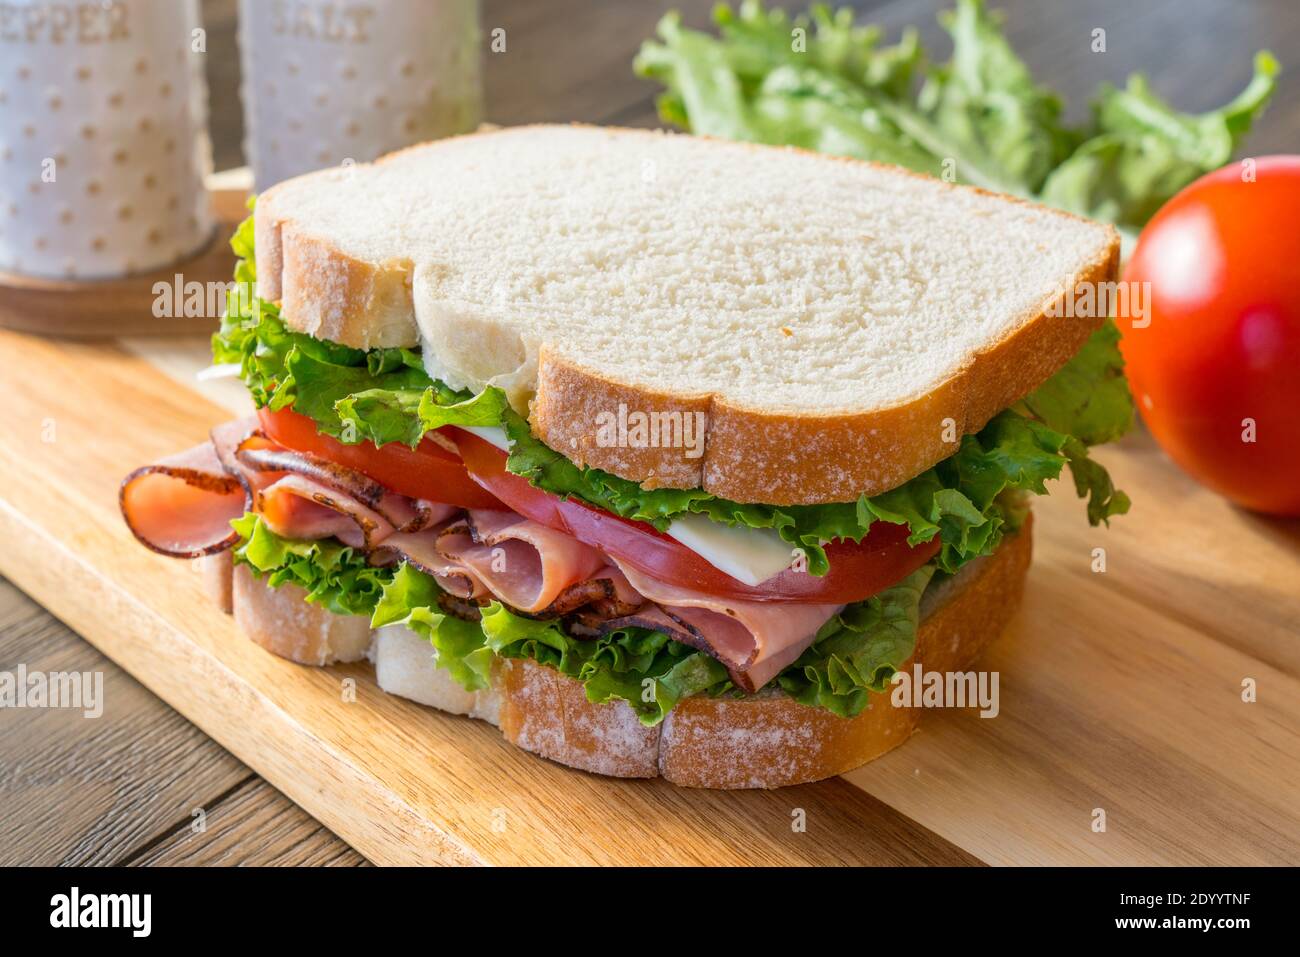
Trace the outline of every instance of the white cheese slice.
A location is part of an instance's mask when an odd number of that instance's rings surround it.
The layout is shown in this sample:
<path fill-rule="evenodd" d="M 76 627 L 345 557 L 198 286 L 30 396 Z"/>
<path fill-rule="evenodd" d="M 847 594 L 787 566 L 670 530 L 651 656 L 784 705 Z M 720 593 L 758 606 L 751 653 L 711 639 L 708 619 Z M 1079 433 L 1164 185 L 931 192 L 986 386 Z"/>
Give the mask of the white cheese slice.
<path fill-rule="evenodd" d="M 510 449 L 510 442 L 503 427 L 481 427 L 459 426 L 466 431 L 472 433 L 500 449 L 508 453 Z"/>
<path fill-rule="evenodd" d="M 747 585 L 756 586 L 790 567 L 794 559 L 793 546 L 781 539 L 775 530 L 726 525 L 715 522 L 703 515 L 691 514 L 672 521 L 666 533 L 725 573 Z"/>

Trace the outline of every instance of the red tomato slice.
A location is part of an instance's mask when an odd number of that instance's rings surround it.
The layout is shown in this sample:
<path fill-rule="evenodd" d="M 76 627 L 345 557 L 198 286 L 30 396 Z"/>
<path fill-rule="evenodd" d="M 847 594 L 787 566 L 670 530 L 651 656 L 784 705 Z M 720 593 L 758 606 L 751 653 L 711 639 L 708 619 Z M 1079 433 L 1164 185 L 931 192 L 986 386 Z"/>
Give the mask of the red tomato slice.
<path fill-rule="evenodd" d="M 410 497 L 474 509 L 501 509 L 503 504 L 469 476 L 459 458 L 427 437 L 414 450 L 400 442 L 376 446 L 368 440 L 351 446 L 317 431 L 314 420 L 289 409 L 274 411 L 262 407 L 258 413 L 260 424 L 267 437 L 286 448 L 314 454 L 362 472 L 396 492 Z"/>
<path fill-rule="evenodd" d="M 646 523 L 628 520 L 575 500 L 564 500 L 531 486 L 526 479 L 505 470 L 506 454 L 481 438 L 457 428 L 446 428 L 445 432 L 458 448 L 470 476 L 510 508 L 529 519 L 567 533 L 660 580 L 722 597 L 747 600 L 839 604 L 863 600 L 903 579 L 932 558 L 940 548 L 939 538 L 913 547 L 906 543 L 907 527 L 876 522 L 861 543 L 835 542 L 825 546 L 831 567 L 827 575 L 820 577 L 790 569 L 755 587 L 732 578 L 689 549 Z"/>

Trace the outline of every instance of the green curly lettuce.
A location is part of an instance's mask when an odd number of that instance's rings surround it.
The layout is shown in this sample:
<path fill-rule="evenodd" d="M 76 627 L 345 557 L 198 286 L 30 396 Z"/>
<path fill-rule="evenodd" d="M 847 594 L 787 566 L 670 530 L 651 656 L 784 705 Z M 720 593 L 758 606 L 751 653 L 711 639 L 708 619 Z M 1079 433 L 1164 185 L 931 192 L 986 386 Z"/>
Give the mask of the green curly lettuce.
<path fill-rule="evenodd" d="M 637 627 L 624 628 L 596 638 L 576 638 L 568 634 L 559 620 L 543 621 L 523 617 L 494 602 L 484 609 L 481 626 L 488 648 L 503 658 L 530 658 L 582 683 L 588 700 L 597 704 L 619 699 L 628 703 L 644 725 L 658 725 L 680 699 L 698 694 L 718 695 L 736 692 L 725 669 L 717 660 L 659 632 Z"/>
<path fill-rule="evenodd" d="M 935 574 L 935 567 L 927 564 L 902 581 L 867 600 L 851 605 L 824 625 L 811 646 L 795 662 L 778 676 L 778 684 L 791 698 L 805 705 L 825 708 L 843 717 L 853 717 L 869 704 L 869 693 L 884 694 L 894 675 L 915 651 L 922 595 Z"/>
<path fill-rule="evenodd" d="M 1195 179 L 1227 162 L 1275 91 L 1278 63 L 1268 52 L 1257 54 L 1253 79 L 1238 97 L 1219 109 L 1196 115 L 1179 113 L 1154 95 L 1138 74 L 1121 90 L 1104 87 L 1094 102 L 1091 121 L 1078 127 L 1065 124 L 1060 96 L 1038 82 L 1008 42 L 997 17 L 979 0 L 960 0 L 939 19 L 952 38 L 953 52 L 946 64 L 927 59 L 914 30 L 905 31 L 898 45 L 884 45 L 880 28 L 855 25 L 853 11 L 815 4 L 807 15 L 795 17 L 754 0 L 746 0 L 736 9 L 720 4 L 713 13 L 718 36 L 684 28 L 678 13 L 667 14 L 658 25 L 658 39 L 644 43 L 634 63 L 638 73 L 664 85 L 657 104 L 663 120 L 697 133 L 775 145 L 787 145 L 896 164 L 921 172 L 1038 200 L 1080 214 L 1113 222 L 1133 235 L 1168 198 Z"/>
<path fill-rule="evenodd" d="M 658 725 L 680 700 L 694 695 L 743 696 L 718 660 L 653 630 L 630 626 L 593 639 L 570 636 L 561 620 L 542 620 L 521 616 L 495 601 L 483 608 L 481 624 L 462 621 L 437 610 L 441 592 L 433 578 L 404 564 L 385 586 L 371 625 L 403 624 L 431 642 L 439 665 L 468 691 L 489 687 L 493 657 L 530 659 L 582 683 L 587 700 L 596 703 L 624 700 L 646 726 Z M 929 564 L 896 585 L 867 600 L 849 606 L 828 621 L 799 659 L 777 676 L 776 683 L 797 702 L 848 717 L 858 714 L 869 702 L 871 693 L 884 694 L 893 675 L 914 654 L 921 596 L 936 570 Z"/>
<path fill-rule="evenodd" d="M 274 587 L 289 583 L 307 590 L 306 600 L 339 615 L 371 615 L 394 574 L 392 568 L 380 568 L 369 565 L 364 554 L 334 539 L 301 541 L 284 538 L 272 531 L 260 516 L 250 512 L 230 523 L 241 538 L 233 550 L 233 560 L 250 568 L 257 577 Z"/>
<path fill-rule="evenodd" d="M 1185 114 L 1173 109 L 1150 90 L 1144 76 L 1133 75 L 1124 89 L 1104 87 L 1093 104 L 1094 121 L 1089 138 L 1050 174 L 1037 197 L 1047 204 L 1094 218 L 1107 220 L 1134 229 L 1145 223 L 1162 205 L 1195 179 L 1228 163 L 1273 94 L 1280 66 L 1273 55 L 1264 50 L 1256 54 L 1252 79 L 1239 95 L 1220 109 L 1200 114 Z"/>
<path fill-rule="evenodd" d="M 374 608 L 371 624 L 374 629 L 393 624 L 403 625 L 430 642 L 436 653 L 437 662 L 463 687 L 472 691 L 490 687 L 492 652 L 486 647 L 483 632 L 478 624 L 440 612 L 438 601 L 442 593 L 433 578 L 404 563 L 390 578 Z"/>

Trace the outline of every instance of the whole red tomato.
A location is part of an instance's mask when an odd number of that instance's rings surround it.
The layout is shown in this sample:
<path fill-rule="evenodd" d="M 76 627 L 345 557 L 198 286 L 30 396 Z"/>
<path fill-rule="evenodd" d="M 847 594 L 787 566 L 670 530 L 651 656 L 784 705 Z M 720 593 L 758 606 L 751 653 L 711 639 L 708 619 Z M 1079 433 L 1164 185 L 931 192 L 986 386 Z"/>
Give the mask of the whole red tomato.
<path fill-rule="evenodd" d="M 1156 440 L 1181 467 L 1205 485 L 1246 508 L 1283 515 L 1300 515 L 1300 156 L 1273 156 L 1235 163 L 1201 178 L 1176 195 L 1145 227 L 1123 277 L 1127 283 L 1151 283 L 1146 316 L 1131 303 L 1118 317 L 1127 369 L 1139 409 Z"/>

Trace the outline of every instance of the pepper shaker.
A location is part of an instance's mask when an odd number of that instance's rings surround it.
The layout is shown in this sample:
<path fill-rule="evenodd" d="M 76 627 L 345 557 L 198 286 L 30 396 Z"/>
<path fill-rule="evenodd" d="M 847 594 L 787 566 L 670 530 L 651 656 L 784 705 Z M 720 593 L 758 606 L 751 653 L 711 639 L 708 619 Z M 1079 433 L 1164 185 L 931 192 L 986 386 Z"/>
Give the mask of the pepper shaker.
<path fill-rule="evenodd" d="M 93 2 L 12 0 L 0 5 L 0 269 L 18 275 L 79 280 L 122 277 L 155 269 L 191 256 L 212 239 L 214 223 L 203 178 L 212 168 L 198 0 L 97 0 Z"/>

